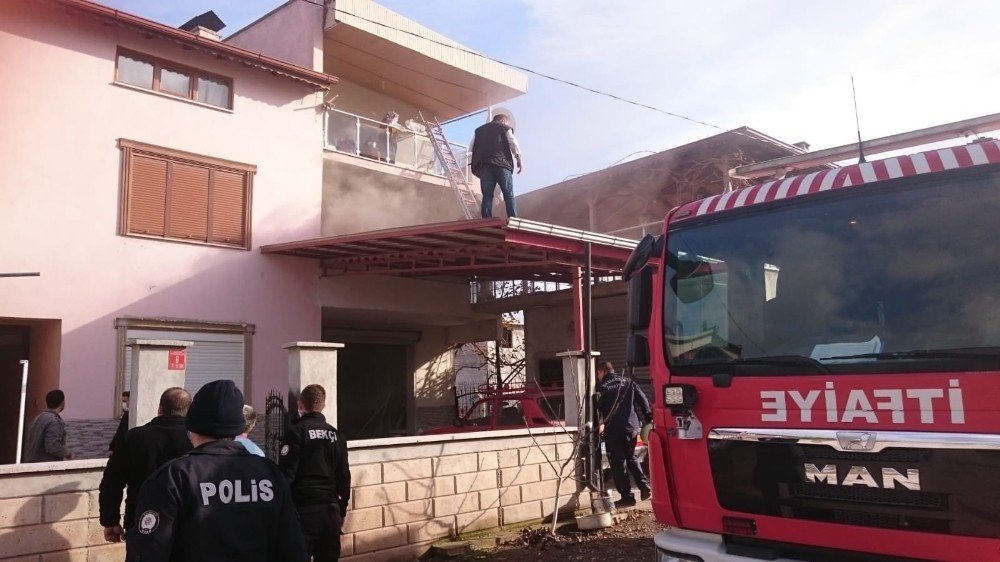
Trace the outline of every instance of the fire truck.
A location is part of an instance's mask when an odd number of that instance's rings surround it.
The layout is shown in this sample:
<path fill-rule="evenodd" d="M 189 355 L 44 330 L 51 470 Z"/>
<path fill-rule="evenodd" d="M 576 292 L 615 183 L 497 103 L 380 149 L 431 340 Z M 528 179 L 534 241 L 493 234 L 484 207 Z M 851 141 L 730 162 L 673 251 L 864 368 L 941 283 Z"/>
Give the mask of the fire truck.
<path fill-rule="evenodd" d="M 649 366 L 654 389 L 654 429 L 648 439 L 654 513 L 666 529 L 654 536 L 657 561 L 841 560 L 1000 560 L 1000 141 L 979 138 L 967 144 L 839 167 L 829 164 L 859 155 L 857 144 L 736 169 L 774 179 L 677 207 L 667 214 L 661 234 L 642 239 L 629 261 L 628 363 Z M 869 154 L 1000 129 L 999 114 L 865 142 Z"/>

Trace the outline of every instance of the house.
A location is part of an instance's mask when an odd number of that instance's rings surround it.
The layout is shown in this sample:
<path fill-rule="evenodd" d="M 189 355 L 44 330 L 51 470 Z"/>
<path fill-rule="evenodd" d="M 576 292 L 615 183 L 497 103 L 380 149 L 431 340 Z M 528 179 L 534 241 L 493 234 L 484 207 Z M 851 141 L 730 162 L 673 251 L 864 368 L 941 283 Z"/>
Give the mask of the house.
<path fill-rule="evenodd" d="M 20 359 L 29 359 L 26 421 L 44 408 L 44 394 L 57 386 L 65 391 L 71 436 L 93 436 L 98 442 L 73 441 L 82 456 L 103 455 L 118 412 L 119 394 L 128 385 L 127 339 L 167 333 L 196 342 L 190 351 L 188 381 L 191 391 L 213 377 L 230 377 L 256 405 L 268 389 L 285 384 L 286 358 L 280 345 L 293 340 L 319 340 L 320 311 L 315 305 L 315 271 L 298 262 L 261 256 L 258 247 L 294 236 L 317 236 L 321 233 L 323 98 L 337 82 L 336 77 L 222 42 L 214 32 L 201 26 L 195 32 L 173 28 L 83 0 L 17 1 L 0 4 L 0 53 L 4 90 L 0 191 L 5 217 L 0 228 L 0 255 L 6 272 L 37 272 L 39 276 L 4 278 L 0 288 L 0 328 L 9 360 L 2 368 L 0 395 L 16 401 L 20 394 Z M 14 462 L 19 408 L 4 406 L 0 462 Z M 280 302 L 267 297 L 287 294 Z"/>
<path fill-rule="evenodd" d="M 454 409 L 455 348 L 496 338 L 500 313 L 477 306 L 473 289 L 496 281 L 571 282 L 582 265 L 583 248 L 593 246 L 594 270 L 606 276 L 622 267 L 630 241 L 525 221 L 497 219 L 454 222 L 462 215 L 451 186 L 428 151 L 429 139 L 410 121 L 451 119 L 478 112 L 526 91 L 526 78 L 368 0 L 286 3 L 223 41 L 218 18 L 205 14 L 177 29 L 86 0 L 16 0 L 0 3 L 0 136 L 0 197 L 6 217 L 0 227 L 0 433 L 0 554 L 33 560 L 53 556 L 120 557 L 121 545 L 103 544 L 96 517 L 97 488 L 123 391 L 133 370 L 129 343 L 143 338 L 193 341 L 187 351 L 185 385 L 194 392 L 208 379 L 231 378 L 258 409 L 272 389 L 281 394 L 290 386 L 289 342 L 345 343 L 337 353 L 336 402 L 329 413 L 349 440 L 355 492 L 344 528 L 344 555 L 367 559 L 409 558 L 421 554 L 437 539 L 588 506 L 589 496 L 573 484 L 574 433 L 563 428 L 419 437 L 416 432 Z M 44 406 L 44 393 L 57 386 L 66 392 L 68 432 L 82 460 L 15 465 L 20 421 L 30 421 Z M 551 321 L 554 337 L 546 358 L 583 372 L 579 355 L 556 356 L 581 342 L 568 315 Z M 381 119 L 392 110 L 404 126 L 387 135 Z M 28 366 L 25 414 L 17 405 L 25 359 Z"/>

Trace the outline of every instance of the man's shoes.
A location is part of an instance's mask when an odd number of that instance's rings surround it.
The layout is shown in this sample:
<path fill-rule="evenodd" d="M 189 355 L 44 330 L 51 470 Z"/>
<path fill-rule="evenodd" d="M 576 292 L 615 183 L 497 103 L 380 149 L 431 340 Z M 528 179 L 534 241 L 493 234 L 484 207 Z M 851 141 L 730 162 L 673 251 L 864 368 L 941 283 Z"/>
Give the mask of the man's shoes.
<path fill-rule="evenodd" d="M 650 499 L 651 495 L 651 490 L 649 489 L 644 489 L 640 491 L 640 501 L 645 501 Z"/>
<path fill-rule="evenodd" d="M 615 502 L 615 508 L 620 509 L 632 507 L 636 506 L 637 503 L 634 497 L 623 497 L 623 498 Z"/>

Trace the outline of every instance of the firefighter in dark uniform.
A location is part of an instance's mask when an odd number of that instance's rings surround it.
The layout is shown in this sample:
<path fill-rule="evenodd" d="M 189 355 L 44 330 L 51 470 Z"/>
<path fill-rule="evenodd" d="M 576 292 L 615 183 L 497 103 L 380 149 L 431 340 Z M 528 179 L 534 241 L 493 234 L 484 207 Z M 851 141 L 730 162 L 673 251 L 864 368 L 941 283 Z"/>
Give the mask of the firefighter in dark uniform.
<path fill-rule="evenodd" d="M 190 451 L 192 447 L 185 426 L 185 416 L 191 403 L 191 395 L 181 387 L 172 387 L 162 392 L 159 403 L 158 415 L 145 425 L 128 430 L 106 465 L 99 490 L 100 522 L 104 529 L 104 538 L 109 542 L 119 542 L 125 539 L 124 528 L 135 525 L 135 504 L 141 487 L 149 475 L 161 465 Z M 119 519 L 123 488 L 127 488 L 123 522 Z"/>
<path fill-rule="evenodd" d="M 346 442 L 336 429 L 327 423 L 322 412 L 325 406 L 326 392 L 322 386 L 314 384 L 303 387 L 298 403 L 301 416 L 285 434 L 279 457 L 279 466 L 291 485 L 292 495 L 300 517 L 307 556 L 316 562 L 329 562 L 339 560 L 341 529 L 350 497 L 350 475 Z"/>
<path fill-rule="evenodd" d="M 652 411 L 645 395 L 632 379 L 624 377 L 614 372 L 613 365 L 609 362 L 602 362 L 597 367 L 596 374 L 598 381 L 597 390 L 599 394 L 598 408 L 602 419 L 601 430 L 615 486 L 621 497 L 614 505 L 619 508 L 635 506 L 636 502 L 629 479 L 630 474 L 640 490 L 640 499 L 644 501 L 651 496 L 649 482 L 635 456 L 635 452 L 640 426 L 636 410 L 638 408 L 647 422 L 652 419 Z"/>
<path fill-rule="evenodd" d="M 264 458 L 251 455 L 244 446 L 231 438 L 244 431 L 243 395 L 230 380 L 218 380 L 204 385 L 195 396 L 189 409 L 186 424 L 194 448 L 190 453 L 166 463 L 154 472 L 142 487 L 135 507 L 136 519 L 127 536 L 129 562 L 173 561 L 305 562 L 306 558 L 298 519 L 287 483 L 275 464 Z"/>

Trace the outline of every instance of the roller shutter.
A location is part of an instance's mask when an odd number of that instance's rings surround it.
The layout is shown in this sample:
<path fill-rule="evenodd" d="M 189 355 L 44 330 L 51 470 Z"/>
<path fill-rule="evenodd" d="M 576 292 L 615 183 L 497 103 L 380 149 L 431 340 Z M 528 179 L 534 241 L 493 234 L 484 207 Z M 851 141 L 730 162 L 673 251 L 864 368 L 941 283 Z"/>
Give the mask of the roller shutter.
<path fill-rule="evenodd" d="M 194 395 L 205 383 L 219 379 L 231 379 L 243 392 L 246 375 L 245 352 L 245 334 L 202 332 L 184 332 L 178 331 L 129 329 L 126 334 L 126 339 L 165 339 L 191 341 L 195 344 L 187 350 L 185 388 Z M 130 380 L 132 351 L 130 346 L 126 346 L 124 358 L 123 389 L 128 390 L 130 386 Z"/>

